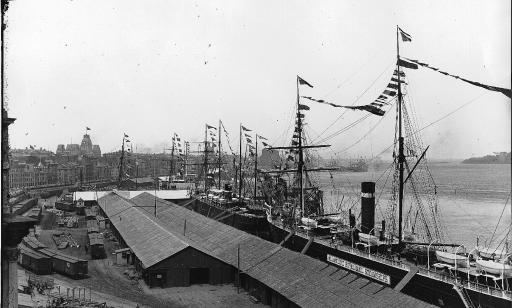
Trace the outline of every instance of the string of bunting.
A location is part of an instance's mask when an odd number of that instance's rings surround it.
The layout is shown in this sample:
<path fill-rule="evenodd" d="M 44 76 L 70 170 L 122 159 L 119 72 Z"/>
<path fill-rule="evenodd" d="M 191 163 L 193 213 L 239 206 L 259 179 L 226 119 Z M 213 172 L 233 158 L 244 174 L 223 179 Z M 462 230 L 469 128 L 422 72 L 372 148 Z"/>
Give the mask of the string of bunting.
<path fill-rule="evenodd" d="M 233 156 L 234 155 L 235 155 L 230 143 L 230 140 L 229 135 L 222 122 L 221 120 L 221 126 L 224 131 L 226 138 L 228 142 L 228 146 Z"/>
<path fill-rule="evenodd" d="M 365 105 L 356 106 L 352 106 L 340 105 L 329 102 L 322 99 L 318 99 L 308 96 L 300 96 L 303 98 L 319 103 L 329 105 L 333 107 L 340 108 L 345 108 L 355 110 L 361 110 L 369 112 L 375 115 L 382 116 L 385 114 L 384 106 L 388 106 L 397 94 L 398 85 L 399 77 L 400 79 L 405 77 L 405 73 L 402 71 L 395 70 L 386 88 L 372 103 Z M 294 132 L 298 132 L 297 127 Z M 303 110 L 309 110 L 308 108 Z"/>
<path fill-rule="evenodd" d="M 505 95 L 510 98 L 512 97 L 512 90 L 510 89 L 504 88 L 483 84 L 479 82 L 469 80 L 456 75 L 451 74 L 447 72 L 441 70 L 426 63 L 420 62 L 421 61 L 401 57 L 398 62 L 401 66 L 412 69 L 418 69 L 418 65 L 424 67 L 425 67 L 438 72 L 444 75 L 452 77 L 463 81 L 470 84 L 492 91 L 499 92 Z"/>

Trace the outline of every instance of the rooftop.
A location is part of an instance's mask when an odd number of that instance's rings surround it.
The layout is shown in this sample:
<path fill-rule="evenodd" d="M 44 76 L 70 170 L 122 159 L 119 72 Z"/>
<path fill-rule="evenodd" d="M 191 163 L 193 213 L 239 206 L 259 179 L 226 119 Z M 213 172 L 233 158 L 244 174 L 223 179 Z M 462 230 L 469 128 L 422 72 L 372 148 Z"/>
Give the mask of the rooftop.
<path fill-rule="evenodd" d="M 187 243 L 163 228 L 144 212 L 134 207 L 134 204 L 128 200 L 114 193 L 110 193 L 99 199 L 99 204 L 117 230 L 146 269 L 190 246 Z M 155 197 L 148 195 L 153 199 Z"/>
<path fill-rule="evenodd" d="M 160 251 L 165 242 L 172 242 L 175 250 L 190 246 L 235 267 L 237 266 L 237 249 L 240 245 L 240 267 L 244 274 L 248 275 L 272 288 L 300 306 L 331 307 L 349 306 L 358 307 L 426 307 L 430 305 L 387 287 L 334 266 L 287 249 L 216 221 L 161 199 L 156 199 L 157 207 L 157 219 L 153 215 L 155 198 L 147 193 L 142 193 L 130 201 L 112 193 L 104 197 L 105 202 L 100 202 L 100 206 L 106 209 L 112 221 L 125 231 L 120 232 L 132 241 L 133 237 L 145 236 L 146 251 L 137 253 L 126 240 L 128 244 L 136 254 L 149 254 L 150 250 Z M 156 238 L 142 235 L 134 235 L 136 228 L 129 222 L 130 227 L 123 226 L 126 219 L 138 220 L 137 225 L 142 223 L 146 225 L 140 228 L 158 229 Z M 160 260 L 167 258 L 164 253 L 159 253 Z M 186 235 L 182 236 L 186 220 Z M 162 238 L 167 234 L 169 239 Z M 167 250 L 167 255 L 172 254 Z M 118 221 L 117 216 L 121 217 Z"/>

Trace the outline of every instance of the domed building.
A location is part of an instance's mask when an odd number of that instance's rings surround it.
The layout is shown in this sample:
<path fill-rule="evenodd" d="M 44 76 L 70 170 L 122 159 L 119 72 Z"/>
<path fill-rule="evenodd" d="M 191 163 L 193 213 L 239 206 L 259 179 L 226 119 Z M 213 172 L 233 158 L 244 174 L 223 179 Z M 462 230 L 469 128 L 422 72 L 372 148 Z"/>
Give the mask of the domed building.
<path fill-rule="evenodd" d="M 100 157 L 101 155 L 101 151 L 99 145 L 93 145 L 92 148 L 92 152 L 94 156 Z"/>
<path fill-rule="evenodd" d="M 80 147 L 80 151 L 82 155 L 91 155 L 92 153 L 92 142 L 89 135 L 88 134 L 84 134 L 83 137 Z"/>

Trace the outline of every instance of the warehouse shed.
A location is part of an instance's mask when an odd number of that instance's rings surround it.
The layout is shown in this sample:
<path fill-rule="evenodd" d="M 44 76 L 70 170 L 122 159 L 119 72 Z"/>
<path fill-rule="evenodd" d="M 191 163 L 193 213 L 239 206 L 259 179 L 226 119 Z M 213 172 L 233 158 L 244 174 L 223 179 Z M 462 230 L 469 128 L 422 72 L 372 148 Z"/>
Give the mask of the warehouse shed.
<path fill-rule="evenodd" d="M 51 258 L 34 250 L 33 250 L 21 243 L 19 246 L 20 252 L 18 260 L 18 263 L 22 266 L 28 269 L 34 273 L 40 275 L 47 275 L 52 273 L 52 262 Z"/>
<path fill-rule="evenodd" d="M 223 224 L 165 200 L 156 199 L 156 218 L 155 214 L 155 197 L 149 194 L 142 194 L 130 200 L 124 198 L 113 193 L 106 196 L 98 203 L 109 217 L 120 235 L 127 234 L 126 228 L 135 228 L 131 222 L 129 227 L 123 226 L 122 221 L 138 219 L 144 213 L 144 220 L 137 223 L 138 228 L 145 229 L 144 234 L 156 233 L 146 238 L 144 243 L 145 249 L 137 247 L 143 240 L 134 241 L 129 237 L 125 238 L 127 246 L 135 253 L 145 276 L 145 280 L 154 283 L 150 277 L 159 273 L 150 271 L 157 268 L 159 262 L 166 260 L 165 266 L 184 266 L 180 264 L 181 258 L 172 259 L 182 252 L 190 275 L 196 258 L 203 255 L 212 261 L 219 261 L 227 275 L 215 274 L 217 278 L 226 276 L 227 281 L 239 281 L 242 287 L 265 304 L 276 307 L 430 307 L 430 305 L 366 278 L 337 267 L 290 250 L 252 235 Z M 185 254 L 187 248 L 197 253 L 189 255 Z M 215 272 L 211 266 L 209 280 Z M 160 261 L 155 262 L 156 255 Z M 148 258 L 154 262 L 142 259 Z M 238 269 L 241 273 L 238 279 Z"/>
<path fill-rule="evenodd" d="M 113 233 L 124 246 L 129 247 L 135 256 L 135 267 L 140 271 L 145 282 L 151 287 L 172 287 L 206 283 L 211 284 L 220 284 L 232 282 L 234 278 L 234 271 L 231 266 L 189 245 L 186 239 L 176 235 L 163 228 L 144 211 L 133 206 L 131 202 L 115 194 L 111 194 L 101 198 L 99 204 L 109 217 L 113 229 Z"/>

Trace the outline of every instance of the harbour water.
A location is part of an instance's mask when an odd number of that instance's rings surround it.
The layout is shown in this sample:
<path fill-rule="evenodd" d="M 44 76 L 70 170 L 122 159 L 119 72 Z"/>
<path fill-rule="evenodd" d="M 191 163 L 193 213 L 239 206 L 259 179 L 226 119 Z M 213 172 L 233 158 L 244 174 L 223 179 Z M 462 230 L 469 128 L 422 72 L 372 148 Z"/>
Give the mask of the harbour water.
<path fill-rule="evenodd" d="M 498 164 L 465 164 L 451 161 L 429 163 L 429 167 L 436 186 L 436 192 L 438 200 L 438 208 L 448 242 L 464 244 L 468 252 L 475 247 L 477 235 L 480 240 L 480 245 L 493 238 L 491 247 L 495 248 L 504 237 L 511 223 L 511 217 L 510 200 L 507 202 L 511 189 L 511 178 L 510 165 Z M 360 183 L 364 181 L 376 181 L 376 221 L 380 220 L 389 203 L 392 175 L 386 180 L 387 174 L 384 174 L 387 166 L 385 163 L 382 168 L 372 169 L 366 172 L 333 173 L 332 177 L 328 174 L 323 174 L 320 178 L 321 186 L 326 187 L 325 194 L 325 204 L 327 212 L 338 212 L 352 207 L 357 216 L 360 206 Z"/>

